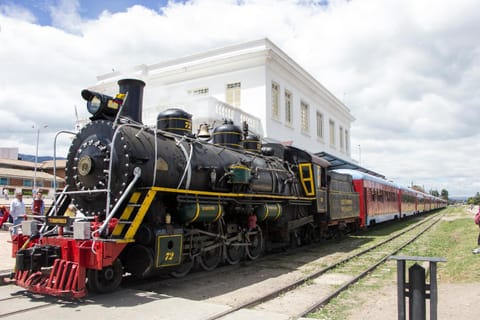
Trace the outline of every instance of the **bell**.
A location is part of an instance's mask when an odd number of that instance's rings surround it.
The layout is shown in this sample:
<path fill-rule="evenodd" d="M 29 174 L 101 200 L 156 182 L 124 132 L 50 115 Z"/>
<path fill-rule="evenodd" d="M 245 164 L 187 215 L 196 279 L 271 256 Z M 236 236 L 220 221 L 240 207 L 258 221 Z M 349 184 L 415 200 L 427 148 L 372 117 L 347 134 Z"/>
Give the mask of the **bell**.
<path fill-rule="evenodd" d="M 209 140 L 211 137 L 211 135 L 209 131 L 209 125 L 205 123 L 203 124 L 201 124 L 198 131 L 197 137 L 203 140 Z"/>

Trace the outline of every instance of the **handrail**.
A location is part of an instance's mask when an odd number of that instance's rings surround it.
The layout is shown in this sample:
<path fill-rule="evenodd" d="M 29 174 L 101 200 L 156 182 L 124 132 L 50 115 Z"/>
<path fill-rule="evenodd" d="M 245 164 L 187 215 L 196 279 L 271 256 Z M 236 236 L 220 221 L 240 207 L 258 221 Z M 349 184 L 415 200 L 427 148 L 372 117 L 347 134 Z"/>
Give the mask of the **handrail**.
<path fill-rule="evenodd" d="M 53 182 L 54 195 L 54 199 L 56 199 L 57 192 L 56 191 L 56 178 L 57 180 L 56 171 L 56 149 L 57 139 L 60 134 L 64 133 L 72 135 L 76 135 L 76 133 L 71 131 L 62 130 L 62 131 L 57 132 L 54 138 L 54 149 L 53 168 L 53 173 L 54 177 Z M 57 213 L 56 206 L 54 208 L 54 212 Z M 66 187 L 62 193 L 66 190 Z"/>
<path fill-rule="evenodd" d="M 70 191 L 66 191 L 63 193 L 68 195 L 72 194 L 82 194 L 89 193 L 87 194 L 94 193 L 106 192 L 109 190 L 107 189 L 95 189 L 91 190 L 86 190 Z"/>
<path fill-rule="evenodd" d="M 128 186 L 125 191 L 117 202 L 115 206 L 109 214 L 104 221 L 102 225 L 98 230 L 98 234 L 101 235 L 102 233 L 108 225 L 109 222 L 113 217 L 118 209 L 122 204 L 123 200 L 128 196 L 131 190 L 140 177 L 141 175 L 141 168 L 139 167 L 135 167 L 134 170 L 134 177 Z"/>
<path fill-rule="evenodd" d="M 135 128 L 143 129 L 145 126 L 135 123 L 124 123 L 126 124 L 121 124 L 116 127 L 114 134 L 112 138 L 110 149 L 110 155 L 108 172 L 108 176 L 107 189 L 106 188 L 107 195 L 105 212 L 106 216 L 110 216 L 111 191 L 111 175 L 113 163 L 112 159 L 115 151 L 114 146 L 114 144 L 116 140 L 117 135 L 121 128 L 128 126 Z M 120 202 L 119 200 L 117 203 Z"/>
<path fill-rule="evenodd" d="M 61 194 L 57 197 L 54 191 L 54 198 L 53 207 L 46 213 L 45 217 L 47 216 L 51 216 L 53 212 L 56 216 L 57 214 L 57 208 L 60 202 L 62 202 L 65 194 L 65 192 L 68 187 L 68 185 L 66 185 L 63 190 Z M 43 224 L 40 229 L 40 233 L 43 233 L 46 227 L 47 227 L 46 224 Z"/>
<path fill-rule="evenodd" d="M 63 130 L 61 130 L 55 134 L 54 140 L 54 144 L 53 149 L 54 147 L 53 168 L 53 196 L 54 200 L 53 207 L 53 211 L 51 210 L 49 211 L 55 213 L 55 215 L 57 214 L 58 210 L 57 211 L 58 206 L 66 192 L 68 185 L 66 184 L 61 194 L 57 198 L 57 188 L 56 161 L 56 157 L 57 159 L 56 153 L 57 139 L 59 135 L 64 133 L 67 134 L 72 135 L 76 135 L 76 133 L 71 131 Z M 40 233 L 43 233 L 47 226 L 43 224 L 40 230 Z"/>

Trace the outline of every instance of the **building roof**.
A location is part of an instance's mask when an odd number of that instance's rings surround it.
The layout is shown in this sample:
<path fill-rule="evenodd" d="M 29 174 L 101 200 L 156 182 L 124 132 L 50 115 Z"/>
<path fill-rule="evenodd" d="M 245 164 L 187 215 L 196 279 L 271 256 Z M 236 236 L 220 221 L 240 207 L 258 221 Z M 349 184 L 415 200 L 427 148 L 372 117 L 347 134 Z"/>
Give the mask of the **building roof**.
<path fill-rule="evenodd" d="M 33 168 L 35 167 L 35 163 L 33 162 L 21 160 L 5 159 L 0 158 L 0 167 L 7 165 L 7 166 L 18 167 L 29 168 Z"/>
<path fill-rule="evenodd" d="M 129 70 L 116 71 L 97 76 L 98 84 L 94 88 L 102 93 L 114 80 L 118 80 L 127 76 L 142 79 L 146 79 L 167 85 L 176 82 L 185 81 L 194 77 L 204 77 L 225 72 L 225 68 L 236 70 L 258 65 L 264 65 L 273 61 L 293 75 L 308 87 L 312 93 L 326 100 L 351 121 L 355 120 L 349 109 L 316 79 L 283 51 L 267 38 L 261 39 L 233 45 L 203 52 L 154 64 L 147 65 L 143 64 L 134 67 Z"/>
<path fill-rule="evenodd" d="M 326 160 L 330 163 L 329 170 L 346 169 L 356 170 L 364 173 L 384 179 L 385 179 L 385 176 L 356 164 L 337 157 L 326 152 L 317 152 L 319 153 L 315 153 L 315 155 L 325 160 Z"/>
<path fill-rule="evenodd" d="M 23 178 L 33 179 L 35 175 L 35 172 L 31 170 L 14 169 L 10 168 L 0 168 L 0 174 L 2 177 L 6 177 Z M 54 176 L 48 173 L 40 171 L 37 171 L 36 174 L 37 179 L 49 180 L 53 180 Z M 64 179 L 57 176 L 57 181 L 64 181 Z"/>
<path fill-rule="evenodd" d="M 22 160 L 4 159 L 0 158 L 0 168 L 5 166 L 17 168 L 34 169 L 35 167 L 35 162 Z M 49 160 L 47 161 L 39 162 L 37 165 L 37 169 L 46 169 L 53 168 L 53 160 Z M 58 168 L 65 168 L 66 164 L 66 160 L 62 159 L 58 160 L 56 160 L 57 169 Z"/>
<path fill-rule="evenodd" d="M 41 168 L 44 169 L 53 169 L 54 163 L 54 161 L 53 160 L 49 160 L 41 163 Z M 56 162 L 56 167 L 62 169 L 66 167 L 66 164 L 67 160 L 65 159 L 57 159 Z"/>

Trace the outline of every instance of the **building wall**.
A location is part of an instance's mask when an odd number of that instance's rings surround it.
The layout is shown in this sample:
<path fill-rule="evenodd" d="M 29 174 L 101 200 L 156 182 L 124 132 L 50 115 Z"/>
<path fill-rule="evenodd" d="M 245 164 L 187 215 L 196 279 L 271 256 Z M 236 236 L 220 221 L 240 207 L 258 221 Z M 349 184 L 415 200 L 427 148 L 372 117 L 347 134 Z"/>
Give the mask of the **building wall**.
<path fill-rule="evenodd" d="M 351 120 L 336 109 L 331 103 L 309 87 L 300 79 L 296 79 L 293 74 L 283 69 L 275 63 L 270 63 L 267 70 L 266 81 L 267 91 L 266 110 L 267 110 L 266 119 L 267 126 L 266 135 L 273 137 L 281 141 L 290 141 L 296 146 L 312 152 L 326 151 L 342 158 L 350 158 L 350 139 L 345 136 L 345 129 L 350 136 L 350 124 Z M 273 82 L 278 85 L 279 111 L 279 115 L 275 117 L 272 111 L 273 92 L 272 87 Z M 287 90 L 291 95 L 292 123 L 287 123 L 286 118 L 285 91 Z M 308 130 L 303 130 L 301 120 L 301 106 L 302 102 L 308 105 Z M 323 135 L 317 135 L 317 111 L 323 116 Z M 330 144 L 330 138 L 329 121 L 332 119 L 335 125 L 333 139 L 335 143 Z M 343 132 L 343 143 L 342 148 L 340 142 L 340 127 Z"/>
<path fill-rule="evenodd" d="M 256 131 L 270 141 L 289 142 L 298 147 L 314 153 L 324 151 L 344 159 L 351 161 L 350 152 L 350 124 L 354 119 L 347 107 L 336 98 L 316 80 L 271 42 L 267 38 L 256 41 L 216 50 L 150 66 L 143 65 L 136 67 L 129 74 L 116 72 L 98 77 L 99 83 L 91 89 L 114 96 L 118 89 L 116 83 L 120 78 L 133 77 L 140 78 L 147 83 L 144 91 L 143 122 L 148 125 L 154 125 L 159 112 L 169 107 L 179 107 L 192 114 L 196 133 L 195 117 L 201 115 L 207 107 L 211 108 L 212 101 L 205 103 L 205 98 L 209 97 L 218 102 L 228 102 L 226 95 L 227 83 L 241 82 L 240 105 L 239 110 L 257 117 L 261 122 L 262 130 Z M 272 81 L 279 85 L 279 117 L 272 116 Z M 285 89 L 292 93 L 292 123 L 285 122 Z M 309 130 L 302 130 L 301 119 L 301 102 L 308 104 Z M 317 137 L 317 111 L 323 115 L 323 136 Z M 333 135 L 330 135 L 329 121 L 334 123 Z M 218 114 L 207 118 L 211 121 Z"/>
<path fill-rule="evenodd" d="M 0 159 L 6 159 L 17 160 L 18 158 L 19 149 L 16 147 L 0 147 Z"/>
<path fill-rule="evenodd" d="M 52 198 L 54 193 L 53 186 L 53 174 L 47 172 L 52 168 L 48 165 L 48 161 L 44 162 L 39 165 L 42 169 L 38 168 L 35 173 L 35 163 L 21 160 L 12 160 L 0 159 L 0 191 L 6 188 L 11 196 L 16 192 L 21 192 L 27 196 L 31 196 L 33 193 L 34 180 L 36 180 L 36 184 L 38 191 L 42 192 L 47 197 Z M 64 176 L 65 168 L 65 161 L 59 161 L 57 164 L 57 189 L 63 189 L 65 186 Z M 58 173 L 63 174 L 63 176 L 59 176 Z"/>
<path fill-rule="evenodd" d="M 261 66 L 248 69 L 222 73 L 214 76 L 208 76 L 179 82 L 166 85 L 159 83 L 148 77 L 144 79 L 147 83 L 144 94 L 144 113 L 143 122 L 148 125 L 154 125 L 159 112 L 169 107 L 179 107 L 192 114 L 194 118 L 203 111 L 201 100 L 206 97 L 212 97 L 220 101 L 226 101 L 226 86 L 230 83 L 240 82 L 241 86 L 240 110 L 264 119 L 265 115 L 264 101 L 266 100 L 265 83 L 265 67 Z M 208 93 L 203 94 L 194 92 L 203 89 L 208 89 Z"/>

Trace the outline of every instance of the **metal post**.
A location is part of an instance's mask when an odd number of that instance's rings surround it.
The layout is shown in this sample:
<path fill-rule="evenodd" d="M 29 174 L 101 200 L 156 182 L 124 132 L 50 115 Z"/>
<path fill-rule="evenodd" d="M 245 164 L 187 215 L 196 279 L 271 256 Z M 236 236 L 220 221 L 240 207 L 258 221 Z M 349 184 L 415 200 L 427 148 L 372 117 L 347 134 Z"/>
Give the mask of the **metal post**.
<path fill-rule="evenodd" d="M 359 154 L 359 164 L 361 164 L 361 146 L 362 145 L 358 144 Z"/>
<path fill-rule="evenodd" d="M 32 195 L 34 195 L 33 193 L 37 192 L 36 191 L 36 180 L 37 170 L 38 154 L 39 136 L 40 130 L 38 126 L 37 125 L 36 143 L 35 163 L 34 170 L 34 177 Z"/>
<path fill-rule="evenodd" d="M 37 181 L 36 176 L 37 178 L 37 172 L 38 154 L 39 140 L 40 128 L 37 124 L 33 126 L 37 128 L 36 139 L 36 150 L 35 157 L 34 176 L 33 186 L 32 193 L 32 197 L 37 191 Z M 48 126 L 49 125 L 45 124 L 44 123 L 43 128 L 47 128 Z"/>
<path fill-rule="evenodd" d="M 426 304 L 425 300 L 426 296 L 425 283 L 425 269 L 416 263 L 411 267 L 409 269 L 409 320 L 426 320 Z"/>
<path fill-rule="evenodd" d="M 436 262 L 431 260 L 429 265 L 430 271 L 430 320 L 436 320 L 437 318 L 437 305 L 438 301 L 437 282 L 437 277 L 436 275 L 437 271 Z"/>
<path fill-rule="evenodd" d="M 397 260 L 397 294 L 398 316 L 398 320 L 406 320 L 405 293 L 405 260 Z"/>
<path fill-rule="evenodd" d="M 437 262 L 447 262 L 446 259 L 437 257 L 399 256 L 390 256 L 388 259 L 397 260 L 397 290 L 398 312 L 398 320 L 406 320 L 406 298 L 409 298 L 409 320 L 426 319 L 426 299 L 430 299 L 430 320 L 437 320 L 437 314 L 438 295 L 437 286 Z M 409 278 L 407 283 L 405 279 L 405 260 L 414 261 L 428 261 L 430 270 L 430 284 L 425 284 L 425 269 L 416 264 L 409 269 Z"/>

